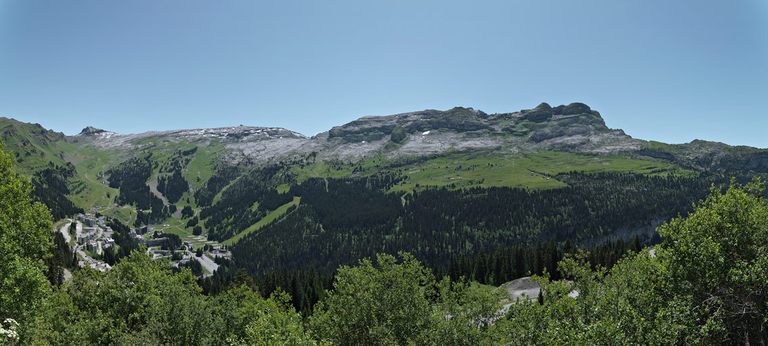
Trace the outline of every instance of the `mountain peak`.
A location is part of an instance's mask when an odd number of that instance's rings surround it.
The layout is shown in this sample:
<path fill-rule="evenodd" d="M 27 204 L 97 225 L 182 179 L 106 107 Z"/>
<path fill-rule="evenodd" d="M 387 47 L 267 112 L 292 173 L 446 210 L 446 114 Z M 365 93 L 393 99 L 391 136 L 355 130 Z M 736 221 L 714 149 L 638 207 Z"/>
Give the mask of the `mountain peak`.
<path fill-rule="evenodd" d="M 589 106 L 583 103 L 578 102 L 574 102 L 567 105 L 562 105 L 552 108 L 553 114 L 560 115 L 567 115 L 588 114 L 594 114 L 597 112 L 592 110 Z"/>
<path fill-rule="evenodd" d="M 443 112 L 442 113 L 450 115 L 452 114 L 461 115 L 473 116 L 486 117 L 487 115 L 486 113 L 480 110 L 475 109 L 471 107 L 465 107 L 457 106 L 447 111 Z"/>
<path fill-rule="evenodd" d="M 96 128 L 92 126 L 86 126 L 79 134 L 79 135 L 84 136 L 95 135 L 104 133 L 108 131 L 106 131 L 102 129 Z"/>
<path fill-rule="evenodd" d="M 566 105 L 560 105 L 556 107 L 552 107 L 545 102 L 532 109 L 525 109 L 520 111 L 519 114 L 521 119 L 538 123 L 547 122 L 565 117 L 583 115 L 591 115 L 596 117 L 599 122 L 603 123 L 600 113 L 592 109 L 586 104 L 577 102 Z"/>

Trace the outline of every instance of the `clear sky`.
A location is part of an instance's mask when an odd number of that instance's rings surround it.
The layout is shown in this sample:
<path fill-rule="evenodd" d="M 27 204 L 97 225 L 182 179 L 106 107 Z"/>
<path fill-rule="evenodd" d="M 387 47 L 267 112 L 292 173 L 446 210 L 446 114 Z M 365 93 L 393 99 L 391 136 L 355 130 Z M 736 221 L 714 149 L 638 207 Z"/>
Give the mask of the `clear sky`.
<path fill-rule="evenodd" d="M 768 0 L 621 0 L 379 1 L 134 0 L 130 1 L 80 0 L 76 1 L 0 0 L 0 114 L 72 134 L 88 124 L 126 134 L 150 130 L 240 125 L 281 126 L 310 135 L 365 115 L 382 115 L 430 108 L 445 109 L 460 105 L 492 112 L 516 111 L 546 101 L 553 105 L 581 101 L 601 111 L 609 126 L 623 129 L 635 137 L 678 143 L 700 138 L 768 148 Z"/>

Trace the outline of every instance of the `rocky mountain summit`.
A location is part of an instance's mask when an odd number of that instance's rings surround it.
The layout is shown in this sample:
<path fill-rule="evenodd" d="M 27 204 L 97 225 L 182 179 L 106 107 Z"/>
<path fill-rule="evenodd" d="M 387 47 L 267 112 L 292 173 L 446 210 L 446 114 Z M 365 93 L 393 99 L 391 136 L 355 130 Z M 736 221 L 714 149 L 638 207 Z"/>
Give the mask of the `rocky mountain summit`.
<path fill-rule="evenodd" d="M 106 148 L 135 148 L 140 147 L 151 141 L 178 142 L 203 143 L 218 142 L 229 144 L 236 143 L 242 143 L 286 139 L 305 139 L 306 137 L 300 133 L 281 128 L 271 127 L 257 127 L 240 125 L 232 127 L 197 129 L 188 129 L 164 131 L 156 131 L 134 134 L 120 134 L 99 129 L 89 126 L 82 130 L 78 137 L 90 140 L 95 146 Z"/>
<path fill-rule="evenodd" d="M 77 135 L 80 136 L 89 136 L 98 135 L 107 132 L 105 130 L 97 128 L 91 126 L 87 126 Z"/>
<path fill-rule="evenodd" d="M 337 156 L 345 157 L 367 155 L 377 152 L 382 152 L 389 156 L 427 154 L 437 154 L 449 151 L 477 149 L 496 149 L 513 151 L 545 149 L 604 154 L 638 150 L 643 142 L 633 139 L 622 131 L 609 129 L 598 112 L 581 103 L 575 103 L 553 107 L 543 102 L 535 108 L 511 113 L 488 114 L 471 108 L 457 107 L 446 111 L 428 110 L 384 116 L 368 116 L 334 128 L 316 137 L 324 146 Z"/>
<path fill-rule="evenodd" d="M 609 129 L 598 112 L 583 103 L 575 103 L 554 107 L 543 103 L 534 108 L 510 113 L 489 114 L 472 108 L 458 107 L 443 111 L 433 109 L 383 116 L 366 116 L 309 138 L 299 133 L 282 128 L 241 126 L 220 128 L 161 131 L 123 135 L 88 126 L 76 137 L 90 142 L 99 147 L 121 149 L 136 149 L 154 142 L 220 143 L 226 147 L 224 158 L 228 161 L 266 162 L 313 154 L 322 159 L 334 159 L 353 161 L 380 154 L 393 158 L 404 156 L 435 155 L 454 151 L 477 150 L 498 150 L 514 152 L 544 149 L 603 154 L 638 150 L 643 143 L 626 135 L 623 131 Z"/>

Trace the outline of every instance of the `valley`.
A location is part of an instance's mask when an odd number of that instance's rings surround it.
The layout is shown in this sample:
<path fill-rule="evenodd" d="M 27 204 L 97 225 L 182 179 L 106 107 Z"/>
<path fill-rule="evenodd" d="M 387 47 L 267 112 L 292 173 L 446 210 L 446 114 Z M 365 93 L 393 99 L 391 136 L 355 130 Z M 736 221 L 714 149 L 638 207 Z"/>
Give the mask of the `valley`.
<path fill-rule="evenodd" d="M 768 177 L 768 150 L 701 141 L 674 145 L 640 140 L 606 127 L 600 113 L 579 103 L 555 107 L 544 104 L 520 112 L 493 114 L 459 107 L 445 111 L 428 110 L 380 117 L 365 117 L 311 137 L 284 129 L 241 126 L 226 128 L 170 131 L 123 135 L 90 127 L 71 137 L 31 124 L 0 117 L 1 144 L 23 174 L 31 177 L 33 197 L 50 209 L 55 221 L 55 248 L 48 280 L 63 287 L 80 286 L 89 275 L 121 276 L 134 265 L 179 273 L 160 280 L 186 280 L 209 299 L 225 296 L 240 284 L 266 296 L 284 293 L 283 301 L 305 317 L 317 315 L 338 294 L 344 294 L 343 276 L 363 269 L 373 276 L 384 274 L 389 266 L 402 274 L 445 279 L 422 286 L 416 281 L 397 284 L 429 290 L 449 282 L 440 299 L 473 299 L 486 310 L 470 320 L 490 328 L 509 328 L 507 319 L 549 300 L 553 289 L 578 302 L 586 281 L 572 276 L 566 266 L 578 256 L 587 270 L 625 266 L 630 257 L 639 262 L 663 241 L 657 232 L 668 220 L 694 212 L 693 204 L 735 182 L 744 183 L 756 177 Z M 434 305 L 445 314 L 454 314 L 448 306 Z M 379 260 L 376 269 L 366 267 L 370 258 Z M 384 254 L 400 254 L 398 262 Z M 158 290 L 177 285 L 167 281 Z"/>
<path fill-rule="evenodd" d="M 223 263 L 216 282 L 225 282 L 238 269 L 262 280 L 271 274 L 310 270 L 326 278 L 338 267 L 381 252 L 409 251 L 437 272 L 468 276 L 492 285 L 539 272 L 553 263 L 534 259 L 520 274 L 482 272 L 494 264 L 460 264 L 463 259 L 499 251 L 524 252 L 552 242 L 552 253 L 563 253 L 570 246 L 593 248 L 612 241 L 656 243 L 655 228 L 663 221 L 690 210 L 690 205 L 704 197 L 711 185 L 768 173 L 768 151 L 699 141 L 678 145 L 643 141 L 606 126 L 600 113 L 581 103 L 553 107 L 543 103 L 534 108 L 511 113 L 489 114 L 462 106 L 445 111 L 429 110 L 377 117 L 364 117 L 310 137 L 286 129 L 242 126 L 224 128 L 167 131 L 125 135 L 89 127 L 73 137 L 8 118 L 0 119 L 3 148 L 12 153 L 19 167 L 32 176 L 37 193 L 59 220 L 79 213 L 102 216 L 137 232 L 148 229 L 159 237 L 176 237 L 189 254 L 203 248 L 231 249 L 232 258 Z M 199 272 L 211 277 L 213 265 L 206 262 Z M 158 258 L 171 257 L 170 253 L 161 253 Z"/>

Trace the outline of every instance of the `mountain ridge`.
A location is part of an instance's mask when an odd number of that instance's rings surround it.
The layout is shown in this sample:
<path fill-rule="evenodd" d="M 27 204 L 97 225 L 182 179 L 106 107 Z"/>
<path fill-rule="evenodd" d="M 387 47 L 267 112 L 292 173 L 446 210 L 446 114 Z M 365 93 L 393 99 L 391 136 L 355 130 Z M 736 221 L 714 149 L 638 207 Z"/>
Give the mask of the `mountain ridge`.
<path fill-rule="evenodd" d="M 481 250 L 568 240 L 584 245 L 594 245 L 614 239 L 652 241 L 654 228 L 674 215 L 688 212 L 691 204 L 704 196 L 711 185 L 754 176 L 768 177 L 768 150 L 703 141 L 682 144 L 669 144 L 633 138 L 620 129 L 608 128 L 601 113 L 580 102 L 555 107 L 542 103 L 533 108 L 507 113 L 489 113 L 465 107 L 362 117 L 310 137 L 284 128 L 247 126 L 159 131 L 124 135 L 88 126 L 79 135 L 68 136 L 14 120 L 0 119 L 2 141 L 34 183 L 36 194 L 60 219 L 79 210 L 102 214 L 138 229 L 148 227 L 198 247 L 214 244 L 231 246 L 238 267 L 254 275 L 271 270 L 290 270 L 309 266 L 327 271 L 379 251 L 410 251 L 443 270 L 457 256 L 470 256 Z M 154 236 L 152 231 L 142 236 L 146 240 Z"/>
<path fill-rule="evenodd" d="M 288 129 L 277 127 L 240 126 L 154 131 L 132 134 L 121 134 L 88 126 L 77 135 L 69 136 L 32 124 L 6 118 L 0 119 L 0 134 L 7 150 L 13 152 L 19 165 L 32 175 L 51 165 L 69 180 L 71 193 L 61 188 L 80 207 L 86 209 L 95 207 L 112 209 L 125 204 L 155 205 L 155 222 L 175 208 L 210 206 L 227 197 L 226 192 L 251 171 L 279 167 L 283 178 L 269 178 L 283 191 L 310 178 L 360 177 L 383 174 L 403 177 L 388 190 L 406 192 L 428 186 L 444 186 L 459 188 L 505 186 L 547 188 L 567 186 L 566 182 L 558 181 L 553 176 L 570 171 L 621 171 L 642 173 L 691 171 L 718 174 L 768 174 L 768 150 L 699 140 L 684 144 L 670 144 L 633 138 L 620 129 L 608 128 L 601 113 L 585 104 L 577 102 L 553 107 L 546 103 L 514 112 L 489 114 L 469 107 L 456 107 L 446 110 L 429 109 L 382 116 L 364 116 L 310 137 Z M 161 198 L 154 202 L 136 196 L 150 191 Z M 145 169 L 137 182 L 130 176 L 116 176 Z M 128 216 L 132 223 L 139 218 L 135 211 Z"/>
<path fill-rule="evenodd" d="M 31 146 L 32 155 L 43 150 L 53 142 L 61 141 L 90 144 L 98 148 L 117 151 L 119 155 L 164 143 L 196 143 L 203 146 L 216 145 L 223 147 L 223 158 L 231 164 L 247 163 L 268 164 L 311 156 L 320 161 L 336 160 L 359 162 L 374 156 L 383 156 L 389 159 L 399 159 L 407 157 L 440 155 L 464 151 L 494 151 L 510 153 L 531 152 L 550 150 L 601 155 L 636 155 L 676 162 L 687 167 L 702 169 L 717 169 L 719 165 L 733 166 L 743 164 L 753 170 L 768 170 L 768 162 L 763 149 L 747 146 L 732 146 L 727 144 L 697 139 L 684 144 L 671 144 L 634 138 L 621 129 L 610 129 L 601 114 L 584 103 L 575 102 L 567 105 L 551 106 L 547 103 L 541 103 L 534 108 L 504 113 L 488 113 L 469 107 L 456 107 L 446 110 L 431 109 L 380 116 L 363 116 L 310 137 L 282 127 L 238 126 L 151 131 L 132 134 L 122 134 L 89 126 L 73 137 L 48 130 L 37 124 L 29 124 L 8 118 L 1 118 L 4 141 L 12 141 L 17 128 L 27 128 L 19 142 L 22 147 L 30 147 L 37 135 L 43 135 L 38 150 Z M 69 161 L 59 152 L 59 160 Z"/>
<path fill-rule="evenodd" d="M 416 155 L 437 155 L 452 151 L 497 149 L 526 150 L 556 149 L 600 153 L 610 153 L 639 148 L 639 143 L 620 130 L 608 129 L 599 113 L 581 102 L 553 107 L 543 103 L 535 108 L 516 112 L 489 114 L 472 108 L 458 107 L 443 111 L 431 109 L 383 116 L 365 116 L 309 137 L 298 132 L 278 127 L 245 126 L 157 131 L 129 134 L 120 134 L 88 126 L 77 136 L 66 136 L 70 140 L 84 140 L 102 148 L 137 149 L 143 141 L 158 140 L 186 140 L 192 142 L 218 142 L 226 146 L 229 159 L 234 162 L 245 160 L 270 162 L 315 153 L 322 160 L 336 159 L 356 161 L 381 153 L 391 158 Z"/>

